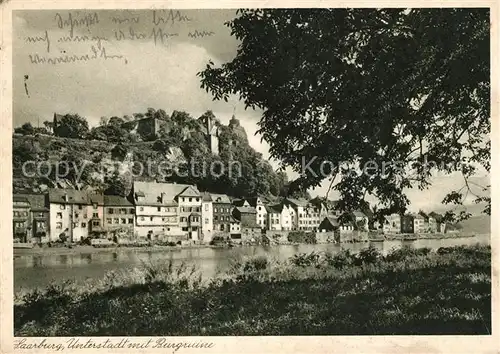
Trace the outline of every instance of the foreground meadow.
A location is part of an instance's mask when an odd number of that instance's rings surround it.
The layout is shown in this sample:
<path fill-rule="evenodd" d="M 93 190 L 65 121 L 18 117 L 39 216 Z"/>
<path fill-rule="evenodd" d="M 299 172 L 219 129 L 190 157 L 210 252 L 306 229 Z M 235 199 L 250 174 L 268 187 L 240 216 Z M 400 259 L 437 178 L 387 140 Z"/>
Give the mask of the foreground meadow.
<path fill-rule="evenodd" d="M 300 254 L 283 263 L 259 257 L 232 260 L 231 270 L 215 279 L 202 280 L 194 268 L 169 264 L 144 264 L 141 268 L 108 273 L 105 278 L 93 281 L 81 288 L 71 284 L 49 286 L 45 289 L 15 295 L 14 328 L 16 336 L 177 335 L 275 335 L 420 334 L 491 334 L 491 250 L 489 246 L 476 245 L 441 248 L 435 252 L 425 248 L 420 249 L 402 248 L 383 256 L 373 248 L 368 248 L 355 255 L 346 250 L 335 255 L 322 253 Z"/>

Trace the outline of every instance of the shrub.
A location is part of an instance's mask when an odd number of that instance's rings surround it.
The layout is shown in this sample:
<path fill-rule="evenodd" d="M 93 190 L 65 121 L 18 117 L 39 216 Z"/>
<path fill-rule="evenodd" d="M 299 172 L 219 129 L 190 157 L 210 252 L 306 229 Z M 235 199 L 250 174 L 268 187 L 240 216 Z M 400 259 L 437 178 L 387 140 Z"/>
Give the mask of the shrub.
<path fill-rule="evenodd" d="M 243 270 L 245 273 L 248 272 L 261 271 L 267 269 L 269 262 L 266 256 L 257 256 L 246 261 L 243 266 Z"/>
<path fill-rule="evenodd" d="M 327 254 L 325 258 L 325 262 L 329 265 L 334 266 L 335 269 L 342 269 L 347 266 L 352 265 L 354 258 L 349 249 L 342 249 L 341 251 L 333 255 L 331 254 Z"/>
<path fill-rule="evenodd" d="M 297 254 L 290 258 L 290 261 L 293 265 L 301 267 L 306 267 L 314 265 L 314 266 L 319 267 L 320 265 L 320 254 L 315 252 L 313 252 L 308 254 L 304 253 Z"/>
<path fill-rule="evenodd" d="M 404 246 L 400 248 L 396 248 L 390 251 L 388 255 L 385 258 L 386 261 L 391 262 L 396 262 L 401 261 L 408 258 L 419 256 L 426 256 L 431 252 L 431 248 L 426 247 L 422 248 L 414 248 L 408 245 L 404 245 Z"/>
<path fill-rule="evenodd" d="M 372 245 L 369 246 L 369 247 L 362 250 L 355 256 L 354 263 L 355 265 L 370 264 L 376 263 L 379 260 L 383 258 L 380 252 Z"/>

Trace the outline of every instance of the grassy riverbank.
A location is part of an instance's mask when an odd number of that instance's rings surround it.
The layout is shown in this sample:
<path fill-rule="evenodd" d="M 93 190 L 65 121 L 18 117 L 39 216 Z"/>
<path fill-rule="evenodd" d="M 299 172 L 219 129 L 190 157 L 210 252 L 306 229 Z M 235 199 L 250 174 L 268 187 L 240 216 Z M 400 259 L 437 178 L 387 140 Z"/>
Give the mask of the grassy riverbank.
<path fill-rule="evenodd" d="M 52 286 L 41 292 L 31 292 L 19 298 L 14 310 L 15 336 L 172 335 L 302 335 L 367 334 L 487 334 L 491 332 L 491 252 L 489 246 L 461 246 L 436 250 L 404 248 L 390 253 L 384 257 L 371 247 L 354 256 L 346 251 L 334 255 L 317 253 L 297 255 L 285 262 L 273 262 L 263 257 L 233 260 L 231 270 L 222 277 L 203 283 L 194 269 L 174 268 L 171 263 L 164 266 L 147 265 L 133 272 L 114 272 L 83 287 L 65 286 Z"/>

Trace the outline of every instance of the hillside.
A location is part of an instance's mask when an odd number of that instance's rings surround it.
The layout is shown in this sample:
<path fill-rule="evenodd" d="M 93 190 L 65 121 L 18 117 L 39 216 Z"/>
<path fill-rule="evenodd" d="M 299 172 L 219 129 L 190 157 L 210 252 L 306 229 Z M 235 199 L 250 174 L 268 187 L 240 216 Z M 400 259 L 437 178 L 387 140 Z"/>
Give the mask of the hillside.
<path fill-rule="evenodd" d="M 472 217 L 459 223 L 462 227 L 461 231 L 465 234 L 487 234 L 491 233 L 491 217 L 488 215 L 477 215 Z"/>
<path fill-rule="evenodd" d="M 196 120 L 186 113 L 174 111 L 171 117 L 165 114 L 159 119 L 168 129 L 162 128 L 155 137 L 142 140 L 131 130 L 122 129 L 130 123 L 123 124 L 122 118 L 112 117 L 108 122 L 90 130 L 85 128 L 86 122 L 79 116 L 70 118 L 79 121 L 79 127 L 83 132 L 79 138 L 70 138 L 58 136 L 48 131 L 44 134 L 23 128 L 18 128 L 13 136 L 13 192 L 28 191 L 39 192 L 49 188 L 63 188 L 92 189 L 126 195 L 131 187 L 132 179 L 156 180 L 197 185 L 200 190 L 226 194 L 237 197 L 253 195 L 272 196 L 280 195 L 287 182 L 286 175 L 274 171 L 269 163 L 249 145 L 244 129 L 233 120 L 229 126 L 222 125 L 209 111 Z M 213 119 L 218 129 L 218 153 L 211 152 L 202 121 L 208 115 Z"/>

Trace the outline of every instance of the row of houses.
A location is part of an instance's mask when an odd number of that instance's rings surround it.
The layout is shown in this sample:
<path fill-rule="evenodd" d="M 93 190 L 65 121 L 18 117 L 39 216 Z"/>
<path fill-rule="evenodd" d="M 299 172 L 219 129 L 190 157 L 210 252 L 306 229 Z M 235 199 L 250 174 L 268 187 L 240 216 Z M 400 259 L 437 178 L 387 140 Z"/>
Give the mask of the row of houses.
<path fill-rule="evenodd" d="M 456 231 L 453 225 L 442 222 L 442 216 L 434 212 L 427 214 L 421 210 L 418 214 L 406 214 L 402 215 L 398 214 L 392 214 L 385 217 L 382 227 L 383 232 L 387 234 L 392 234 L 399 233 L 406 234 L 437 233 L 443 233 Z"/>
<path fill-rule="evenodd" d="M 260 197 L 241 199 L 232 199 L 224 194 L 201 192 L 193 185 L 155 182 L 134 181 L 130 194 L 126 197 L 114 195 L 105 195 L 91 191 L 83 191 L 68 189 L 51 189 L 45 194 L 15 194 L 13 200 L 13 220 L 14 238 L 22 242 L 40 242 L 55 241 L 63 238 L 73 242 L 79 241 L 91 236 L 114 234 L 129 238 L 158 239 L 177 242 L 181 241 L 210 242 L 215 236 L 236 240 L 254 240 L 267 230 L 275 232 L 300 231 L 324 232 L 329 231 L 368 231 L 370 215 L 357 211 L 351 212 L 347 222 L 339 222 L 340 213 L 336 210 L 334 201 L 326 202 L 318 197 L 311 200 L 287 198 L 277 203 L 272 203 Z M 389 215 L 382 227 L 386 233 L 400 233 L 424 232 L 428 229 L 438 231 L 438 224 L 434 217 Z"/>

